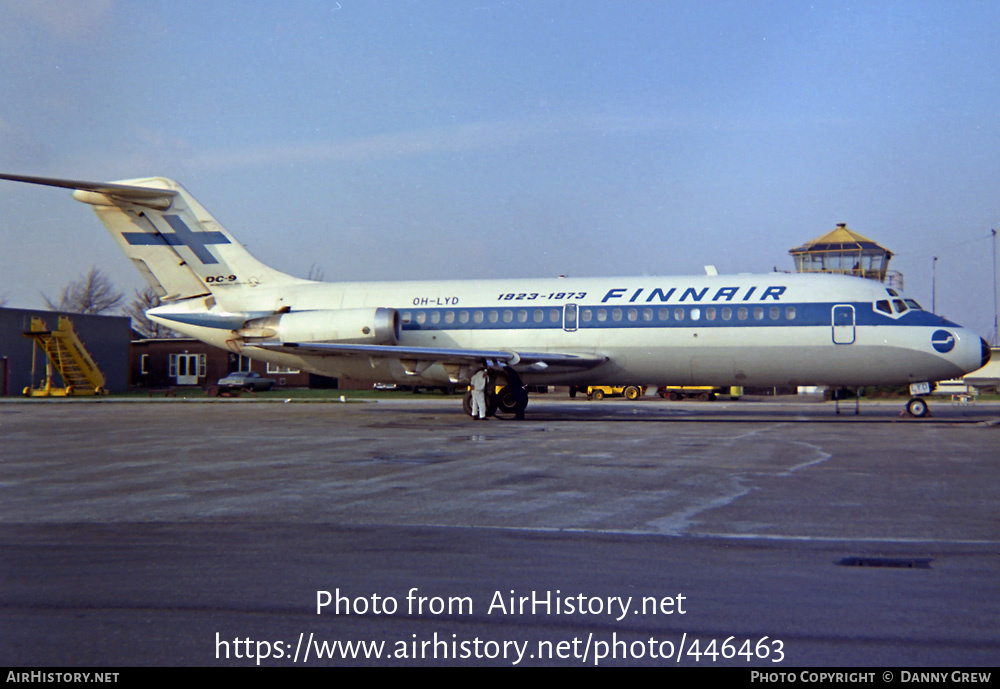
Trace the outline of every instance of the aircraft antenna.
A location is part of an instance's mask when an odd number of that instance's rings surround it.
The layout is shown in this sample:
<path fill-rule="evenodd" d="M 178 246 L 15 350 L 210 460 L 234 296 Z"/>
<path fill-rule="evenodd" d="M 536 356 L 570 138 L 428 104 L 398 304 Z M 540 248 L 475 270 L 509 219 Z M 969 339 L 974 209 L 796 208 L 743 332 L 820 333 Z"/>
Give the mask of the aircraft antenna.
<path fill-rule="evenodd" d="M 936 315 L 936 266 L 939 259 L 936 255 L 935 257 L 934 255 L 932 263 L 932 313 Z"/>

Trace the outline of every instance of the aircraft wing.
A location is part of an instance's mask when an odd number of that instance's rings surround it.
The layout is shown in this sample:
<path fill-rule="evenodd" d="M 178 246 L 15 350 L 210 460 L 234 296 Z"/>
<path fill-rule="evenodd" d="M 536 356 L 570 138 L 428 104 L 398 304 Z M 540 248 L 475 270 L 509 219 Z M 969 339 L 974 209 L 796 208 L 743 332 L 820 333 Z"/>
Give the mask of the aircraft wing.
<path fill-rule="evenodd" d="M 509 365 L 521 370 L 533 369 L 543 370 L 552 366 L 574 368 L 591 368 L 609 360 L 603 355 L 552 352 L 536 353 L 496 350 L 452 349 L 403 346 L 324 343 L 260 343 L 254 346 L 267 349 L 326 356 L 361 356 L 390 358 L 406 361 L 464 364 L 480 363 L 490 360 Z"/>

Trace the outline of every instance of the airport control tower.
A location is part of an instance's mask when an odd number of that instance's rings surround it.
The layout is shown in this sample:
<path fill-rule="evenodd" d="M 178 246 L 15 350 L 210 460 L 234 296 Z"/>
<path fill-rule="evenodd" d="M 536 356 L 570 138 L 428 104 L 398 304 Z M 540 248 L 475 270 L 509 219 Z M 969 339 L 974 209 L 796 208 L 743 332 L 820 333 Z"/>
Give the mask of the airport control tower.
<path fill-rule="evenodd" d="M 792 249 L 788 252 L 795 258 L 796 271 L 802 273 L 819 272 L 852 275 L 889 283 L 894 286 L 902 288 L 902 275 L 895 271 L 889 271 L 888 267 L 892 252 L 860 234 L 849 229 L 845 223 L 838 223 L 835 229 L 801 246 Z"/>

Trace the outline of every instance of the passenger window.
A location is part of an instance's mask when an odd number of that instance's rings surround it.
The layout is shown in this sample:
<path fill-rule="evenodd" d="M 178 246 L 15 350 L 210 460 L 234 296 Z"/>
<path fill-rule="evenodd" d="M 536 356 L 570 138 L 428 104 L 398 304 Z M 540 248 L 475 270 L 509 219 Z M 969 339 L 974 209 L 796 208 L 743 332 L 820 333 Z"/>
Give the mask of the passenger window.
<path fill-rule="evenodd" d="M 754 307 L 754 320 L 764 320 L 764 312 L 763 307 Z"/>
<path fill-rule="evenodd" d="M 642 316 L 644 321 L 651 322 L 653 319 L 653 312 L 651 308 L 644 308 L 642 312 Z"/>
<path fill-rule="evenodd" d="M 544 318 L 544 312 L 540 309 L 536 309 L 533 313 L 533 319 L 535 323 L 539 323 L 543 322 Z"/>
<path fill-rule="evenodd" d="M 494 310 L 490 310 L 487 317 L 490 323 L 497 323 L 499 320 L 499 315 L 498 311 Z"/>
<path fill-rule="evenodd" d="M 747 307 L 739 307 L 737 311 L 737 316 L 738 320 L 742 321 L 747 320 L 749 312 Z"/>
<path fill-rule="evenodd" d="M 593 315 L 592 309 L 581 309 L 581 320 L 584 322 L 591 322 Z"/>
<path fill-rule="evenodd" d="M 630 322 L 634 322 L 638 320 L 638 310 L 634 308 L 630 308 L 627 313 L 627 317 Z"/>
<path fill-rule="evenodd" d="M 403 325 L 407 325 L 411 322 L 412 314 L 408 311 L 402 311 L 401 314 L 401 320 Z"/>
<path fill-rule="evenodd" d="M 517 318 L 519 323 L 526 323 L 528 319 L 528 315 L 527 311 L 522 309 L 517 312 Z"/>
<path fill-rule="evenodd" d="M 699 308 L 691 308 L 689 313 L 691 320 L 696 321 L 700 319 L 701 313 Z"/>
<path fill-rule="evenodd" d="M 460 323 L 465 324 L 469 322 L 469 313 L 464 310 L 459 312 L 458 318 Z"/>
<path fill-rule="evenodd" d="M 620 322 L 622 319 L 622 311 L 619 307 L 612 310 L 612 319 L 617 322 Z"/>
<path fill-rule="evenodd" d="M 504 310 L 503 315 L 503 321 L 506 323 L 511 323 L 513 320 L 513 312 L 510 310 Z"/>
<path fill-rule="evenodd" d="M 433 324 L 440 324 L 441 314 L 437 311 L 433 311 L 430 315 L 430 322 Z"/>
<path fill-rule="evenodd" d="M 664 321 L 669 321 L 669 308 L 659 308 L 659 320 Z"/>
<path fill-rule="evenodd" d="M 473 313 L 473 319 L 475 323 L 483 323 L 484 319 L 484 315 L 483 311 L 478 310 Z"/>
<path fill-rule="evenodd" d="M 785 312 L 785 316 L 787 320 L 794 320 L 796 317 L 796 309 L 792 306 L 787 306 Z"/>
<path fill-rule="evenodd" d="M 769 310 L 769 318 L 774 321 L 779 320 L 780 316 L 780 307 L 771 306 Z"/>
<path fill-rule="evenodd" d="M 715 320 L 716 316 L 716 310 L 714 307 L 706 308 L 705 313 L 706 320 L 711 321 Z"/>
<path fill-rule="evenodd" d="M 732 316 L 732 309 L 729 307 L 724 307 L 721 312 L 722 320 L 727 321 L 731 320 Z"/>
<path fill-rule="evenodd" d="M 674 318 L 679 321 L 683 321 L 685 317 L 685 313 L 683 308 L 676 308 L 674 311 Z"/>
<path fill-rule="evenodd" d="M 607 312 L 605 308 L 601 308 L 597 310 L 597 320 L 600 322 L 605 322 L 607 319 Z"/>
<path fill-rule="evenodd" d="M 561 314 L 560 310 L 554 309 L 550 311 L 549 320 L 554 323 L 560 322 L 561 318 Z"/>
<path fill-rule="evenodd" d="M 455 313 L 452 311 L 446 311 L 444 315 L 444 322 L 447 324 L 451 324 L 455 322 Z"/>
<path fill-rule="evenodd" d="M 424 324 L 426 321 L 426 313 L 422 311 L 416 312 L 416 320 L 417 324 Z"/>

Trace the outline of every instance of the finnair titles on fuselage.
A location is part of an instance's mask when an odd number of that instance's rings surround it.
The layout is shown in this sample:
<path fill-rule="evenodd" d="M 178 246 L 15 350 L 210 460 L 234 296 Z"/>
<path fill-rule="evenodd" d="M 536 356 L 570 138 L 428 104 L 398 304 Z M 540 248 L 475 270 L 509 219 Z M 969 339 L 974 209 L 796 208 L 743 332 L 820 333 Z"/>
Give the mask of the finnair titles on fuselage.
<path fill-rule="evenodd" d="M 665 303 L 673 301 L 680 302 L 702 302 L 711 288 L 707 287 L 689 287 L 681 291 L 678 287 L 640 287 L 636 289 L 629 287 L 610 288 L 599 302 L 603 304 L 609 302 L 619 303 L 627 298 L 627 303 Z M 527 291 L 499 293 L 497 301 L 546 303 L 573 300 L 581 301 L 588 298 L 588 292 L 568 292 L 564 289 L 559 291 Z M 715 302 L 722 301 L 731 302 L 741 297 L 743 301 L 750 301 L 758 287 L 727 286 L 718 288 L 709 301 Z M 459 296 L 435 296 L 413 297 L 412 306 L 458 306 Z M 769 298 L 778 301 L 785 290 L 786 286 L 768 286 L 759 296 L 759 301 L 765 301 Z M 532 286 L 538 286 L 528 281 L 522 281 Z"/>
<path fill-rule="evenodd" d="M 677 302 L 682 303 L 686 301 L 701 302 L 709 292 L 710 287 L 688 287 L 682 291 L 675 287 L 664 288 L 658 287 L 651 288 L 639 287 L 633 291 L 629 288 L 614 288 L 608 291 L 602 299 L 601 303 L 622 299 L 630 293 L 627 300 L 630 304 L 639 301 L 646 303 L 657 302 L 661 303 L 668 302 L 678 293 Z M 714 302 L 731 302 L 735 300 L 746 302 L 752 299 L 757 289 L 757 285 L 744 286 L 729 286 L 717 288 L 709 301 Z M 785 285 L 765 287 L 758 298 L 762 302 L 766 302 L 769 298 L 777 302 L 786 289 Z M 639 298 L 648 292 L 643 300 Z"/>
<path fill-rule="evenodd" d="M 487 367 L 496 386 L 525 384 L 746 385 L 832 385 L 901 384 L 948 379 L 982 367 L 989 358 L 989 347 L 975 333 L 928 312 L 896 290 L 870 280 L 832 275 L 770 274 L 675 277 L 343 283 L 321 283 L 286 275 L 258 261 L 179 184 L 163 177 L 108 183 L 2 175 L 2 179 L 74 189 L 74 199 L 90 204 L 113 237 L 161 298 L 163 305 L 147 312 L 150 318 L 183 333 L 247 357 L 340 378 L 428 385 L 466 385 L 475 371 Z"/>

